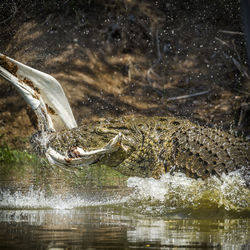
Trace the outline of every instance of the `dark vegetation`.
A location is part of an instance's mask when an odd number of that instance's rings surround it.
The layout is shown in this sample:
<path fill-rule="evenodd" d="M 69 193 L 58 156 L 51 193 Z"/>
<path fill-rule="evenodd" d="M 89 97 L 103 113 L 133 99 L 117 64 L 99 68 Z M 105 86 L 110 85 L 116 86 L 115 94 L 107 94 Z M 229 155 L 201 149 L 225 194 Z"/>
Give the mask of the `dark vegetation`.
<path fill-rule="evenodd" d="M 131 114 L 148 116 L 157 115 L 165 116 L 172 115 L 183 117 L 210 126 L 218 126 L 227 130 L 231 127 L 240 133 L 250 134 L 249 113 L 246 107 L 250 97 L 250 86 L 247 74 L 245 45 L 240 16 L 239 1 L 213 0 L 209 1 L 199 0 L 174 1 L 170 0 L 149 1 L 129 0 L 106 1 L 96 0 L 81 1 L 73 0 L 34 0 L 3 0 L 0 4 L 0 52 L 40 70 L 52 74 L 63 86 L 78 123 L 102 117 L 127 115 Z M 35 130 L 32 125 L 31 112 L 22 99 L 8 83 L 0 79 L 0 126 L 1 144 L 7 143 L 11 147 L 24 149 L 28 147 L 28 138 Z"/>

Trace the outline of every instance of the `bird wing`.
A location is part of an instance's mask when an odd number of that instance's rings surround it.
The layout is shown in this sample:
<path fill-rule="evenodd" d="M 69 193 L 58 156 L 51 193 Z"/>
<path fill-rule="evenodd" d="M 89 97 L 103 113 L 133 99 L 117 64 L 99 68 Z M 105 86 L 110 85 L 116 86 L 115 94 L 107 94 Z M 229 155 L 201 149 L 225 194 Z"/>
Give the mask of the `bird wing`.
<path fill-rule="evenodd" d="M 11 83 L 18 91 L 23 97 L 33 110 L 36 110 L 39 105 L 43 104 L 46 114 L 51 120 L 53 125 L 54 130 L 59 131 L 65 128 L 72 129 L 70 128 L 78 127 L 74 117 L 68 101 L 66 96 L 61 85 L 55 78 L 50 75 L 23 64 L 0 53 L 0 75 Z"/>

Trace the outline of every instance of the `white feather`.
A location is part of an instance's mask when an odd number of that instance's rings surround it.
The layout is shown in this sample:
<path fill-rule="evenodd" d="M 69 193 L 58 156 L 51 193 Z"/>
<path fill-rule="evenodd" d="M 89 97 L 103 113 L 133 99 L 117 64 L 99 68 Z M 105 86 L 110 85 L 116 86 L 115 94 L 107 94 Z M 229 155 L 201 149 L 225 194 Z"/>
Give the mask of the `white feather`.
<path fill-rule="evenodd" d="M 21 81 L 24 79 L 29 79 L 32 83 L 39 91 L 41 98 L 47 107 L 49 107 L 55 112 L 50 112 L 46 108 L 46 113 L 51 119 L 55 130 L 59 131 L 65 128 L 71 129 L 78 126 L 77 125 L 68 101 L 62 88 L 60 84 L 56 79 L 49 75 L 23 64 L 0 53 L 0 56 L 9 61 L 13 64 L 17 66 L 16 77 L 2 67 L 0 67 L 0 75 L 11 83 L 19 92 L 24 98 L 31 107 L 31 108 L 35 110 L 39 104 L 38 103 L 36 98 L 32 98 L 32 88 L 27 85 L 25 85 L 25 81 Z"/>

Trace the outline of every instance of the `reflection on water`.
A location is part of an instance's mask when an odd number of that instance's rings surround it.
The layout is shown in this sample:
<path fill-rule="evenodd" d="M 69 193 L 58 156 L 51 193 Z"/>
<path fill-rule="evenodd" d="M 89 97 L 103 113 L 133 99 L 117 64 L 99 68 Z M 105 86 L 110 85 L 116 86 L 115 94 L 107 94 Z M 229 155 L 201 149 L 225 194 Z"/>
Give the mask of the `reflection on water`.
<path fill-rule="evenodd" d="M 237 249 L 241 247 L 247 249 L 249 237 L 249 219 L 222 219 L 212 220 L 161 218 L 143 216 L 127 215 L 121 211 L 118 213 L 107 207 L 94 207 L 69 210 L 24 210 L 20 211 L 4 210 L 0 212 L 0 245 L 1 249 L 9 249 L 13 247 L 20 249 L 96 249 L 111 248 L 115 249 L 130 248 L 165 249 L 169 247 L 191 247 L 195 248 L 202 247 Z"/>
<path fill-rule="evenodd" d="M 25 166 L 0 168 L 0 249 L 131 249 L 207 248 L 232 249 L 250 249 L 250 212 L 249 203 L 250 193 L 238 172 L 218 179 L 214 177 L 205 181 L 191 179 L 182 174 L 177 174 L 173 176 L 166 174 L 160 180 L 132 177 L 128 179 L 105 168 L 101 169 L 90 169 L 74 174 L 56 169 L 45 169 Z"/>

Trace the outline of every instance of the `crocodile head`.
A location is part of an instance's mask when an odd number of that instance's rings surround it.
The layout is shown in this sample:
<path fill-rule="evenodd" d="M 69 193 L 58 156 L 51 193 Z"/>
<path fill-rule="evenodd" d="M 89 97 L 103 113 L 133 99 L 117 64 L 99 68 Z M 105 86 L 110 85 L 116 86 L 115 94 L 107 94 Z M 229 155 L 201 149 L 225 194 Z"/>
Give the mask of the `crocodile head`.
<path fill-rule="evenodd" d="M 52 133 L 50 136 L 49 142 L 47 147 L 50 147 L 61 155 L 65 155 L 65 166 L 70 165 L 69 159 L 77 159 L 77 157 L 81 155 L 81 150 L 85 152 L 97 152 L 101 149 L 109 148 L 109 150 L 101 152 L 99 154 L 95 153 L 93 159 L 90 161 L 86 161 L 85 165 L 94 164 L 105 164 L 112 167 L 116 167 L 120 164 L 134 152 L 142 141 L 143 135 L 137 125 L 133 122 L 133 118 L 129 119 L 122 118 L 120 119 L 103 119 L 96 121 L 94 121 L 76 128 L 69 130 L 64 130 L 56 133 Z M 118 139 L 114 144 L 114 138 Z"/>

